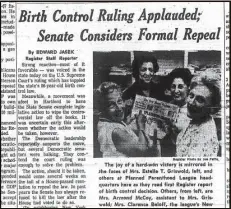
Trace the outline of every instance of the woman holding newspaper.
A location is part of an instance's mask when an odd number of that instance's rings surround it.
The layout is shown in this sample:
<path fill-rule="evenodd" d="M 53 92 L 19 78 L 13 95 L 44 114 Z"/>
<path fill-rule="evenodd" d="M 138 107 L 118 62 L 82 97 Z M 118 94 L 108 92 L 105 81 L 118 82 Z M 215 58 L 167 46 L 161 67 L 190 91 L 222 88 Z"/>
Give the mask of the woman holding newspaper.
<path fill-rule="evenodd" d="M 216 74 L 210 73 L 212 72 L 208 72 L 200 75 L 200 76 L 193 78 L 192 82 L 191 82 L 189 95 L 187 101 L 187 115 L 192 119 L 188 125 L 184 130 L 180 132 L 177 138 L 176 145 L 176 157 L 216 157 L 218 153 L 219 147 L 219 143 L 217 135 L 216 126 L 214 121 L 211 115 L 217 112 L 220 108 L 221 96 L 219 83 L 219 79 Z"/>
<path fill-rule="evenodd" d="M 163 100 L 165 99 L 164 88 L 159 84 L 153 83 L 153 79 L 155 75 L 158 71 L 159 70 L 159 66 L 157 62 L 157 59 L 151 54 L 144 54 L 146 55 L 139 56 L 135 56 L 135 57 L 132 63 L 133 77 L 135 78 L 135 82 L 123 92 L 122 97 L 126 104 L 127 112 L 126 111 L 126 116 L 130 114 L 136 95 L 139 95 L 154 98 L 159 100 Z"/>
<path fill-rule="evenodd" d="M 152 148 L 153 156 L 158 155 L 158 150 L 153 149 L 153 142 L 145 131 L 146 118 L 142 113 L 137 114 L 135 118 L 138 130 L 136 135 L 133 130 L 123 122 L 124 116 L 124 103 L 121 96 L 121 92 L 119 87 L 117 84 L 110 82 L 105 82 L 100 85 L 97 92 L 99 104 L 98 108 L 101 113 L 100 119 L 97 126 L 98 136 L 98 141 L 100 145 L 100 150 L 104 157 L 138 157 L 145 156 L 149 148 Z"/>

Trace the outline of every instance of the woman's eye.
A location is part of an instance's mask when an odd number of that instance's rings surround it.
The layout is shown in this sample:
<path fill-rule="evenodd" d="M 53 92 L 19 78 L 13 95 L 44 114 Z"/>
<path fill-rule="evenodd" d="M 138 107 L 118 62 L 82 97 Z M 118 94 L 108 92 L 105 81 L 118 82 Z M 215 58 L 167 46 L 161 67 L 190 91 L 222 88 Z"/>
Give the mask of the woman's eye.
<path fill-rule="evenodd" d="M 123 100 L 121 99 L 117 101 L 118 104 L 122 104 L 123 102 Z"/>
<path fill-rule="evenodd" d="M 197 100 L 197 102 L 202 103 L 204 103 L 204 99 L 202 97 L 198 97 Z"/>
<path fill-rule="evenodd" d="M 172 84 L 171 89 L 175 89 L 176 87 L 177 86 L 173 85 Z"/>
<path fill-rule="evenodd" d="M 154 72 L 154 69 L 152 68 L 147 69 L 151 72 Z"/>
<path fill-rule="evenodd" d="M 190 93 L 189 96 L 190 100 L 191 99 L 194 97 L 194 94 Z"/>
<path fill-rule="evenodd" d="M 179 89 L 183 89 L 185 87 L 183 85 L 179 85 L 178 87 Z"/>

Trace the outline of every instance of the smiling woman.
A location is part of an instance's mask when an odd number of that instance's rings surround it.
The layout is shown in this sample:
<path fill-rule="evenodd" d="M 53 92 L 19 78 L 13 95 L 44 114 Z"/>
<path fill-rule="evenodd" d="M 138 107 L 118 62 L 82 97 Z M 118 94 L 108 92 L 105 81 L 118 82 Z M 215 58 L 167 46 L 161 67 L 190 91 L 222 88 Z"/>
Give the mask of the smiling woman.
<path fill-rule="evenodd" d="M 180 107 L 181 107 L 186 104 L 186 100 L 190 83 L 190 82 L 192 78 L 191 72 L 186 68 L 175 68 L 168 76 L 168 80 L 169 86 L 171 93 L 172 99 L 171 103 L 178 105 Z"/>
<path fill-rule="evenodd" d="M 122 97 L 126 104 L 127 115 L 126 116 L 130 114 L 136 95 L 139 95 L 154 98 L 160 100 L 164 100 L 164 90 L 161 84 L 154 83 L 153 80 L 156 76 L 155 74 L 159 71 L 159 66 L 156 58 L 150 53 L 145 53 L 147 54 L 139 55 L 135 56 L 132 65 L 133 74 L 132 74 L 135 79 L 135 82 L 123 92 Z"/>
<path fill-rule="evenodd" d="M 103 82 L 99 87 L 94 96 L 98 98 L 97 109 L 101 112 L 99 121 L 97 126 L 98 134 L 98 140 L 103 157 L 138 157 L 145 156 L 147 149 L 154 145 L 150 141 L 149 136 L 145 132 L 145 116 L 140 113 L 137 115 L 136 120 L 138 131 L 137 136 L 132 129 L 123 122 L 124 116 L 124 103 L 121 96 L 121 91 L 118 85 L 114 83 L 110 82 Z"/>
<path fill-rule="evenodd" d="M 221 97 L 219 79 L 217 75 L 211 72 L 209 73 L 205 73 L 193 79 L 190 86 L 190 91 L 187 102 L 187 113 L 191 120 L 188 126 L 178 136 L 176 145 L 177 149 L 176 155 L 182 157 L 217 157 L 219 148 L 219 144 L 216 127 L 213 117 L 211 115 L 212 113 L 216 113 L 220 108 Z"/>
<path fill-rule="evenodd" d="M 187 109 L 186 102 L 189 89 L 190 82 L 192 77 L 191 72 L 186 68 L 175 68 L 168 76 L 168 83 L 171 94 L 172 100 L 169 102 L 176 105 L 180 107 L 178 114 L 177 120 L 173 122 L 173 123 L 169 128 L 168 132 L 166 136 L 162 142 L 162 156 L 173 156 L 175 155 L 176 145 L 176 140 L 178 133 L 188 126 L 190 119 L 187 115 Z"/>

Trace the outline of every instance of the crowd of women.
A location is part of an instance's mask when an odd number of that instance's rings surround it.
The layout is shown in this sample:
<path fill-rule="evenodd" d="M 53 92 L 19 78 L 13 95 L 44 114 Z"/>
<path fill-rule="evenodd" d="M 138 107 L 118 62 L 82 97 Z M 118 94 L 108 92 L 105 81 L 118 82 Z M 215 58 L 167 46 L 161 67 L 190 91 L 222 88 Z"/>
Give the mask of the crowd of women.
<path fill-rule="evenodd" d="M 206 70 L 197 76 L 192 76 L 191 72 L 186 68 L 177 68 L 172 70 L 164 83 L 157 84 L 152 81 L 159 69 L 158 63 L 155 57 L 151 55 L 142 56 L 135 57 L 132 66 L 135 82 L 129 87 L 122 92 L 120 88 L 116 83 L 110 82 L 103 82 L 95 92 L 98 98 L 98 110 L 101 112 L 99 121 L 97 125 L 97 139 L 99 143 L 101 152 L 103 157 L 144 157 L 148 156 L 179 157 L 212 157 L 217 156 L 219 148 L 216 126 L 212 115 L 219 111 L 221 99 L 220 86 L 218 75 Z M 177 119 L 173 122 L 162 121 L 165 133 L 162 138 L 158 138 L 158 128 L 153 130 L 153 134 L 146 133 L 145 129 L 146 121 L 146 116 L 140 113 L 131 118 L 131 111 L 136 95 L 140 95 L 171 103 L 177 105 L 179 108 Z M 171 98 L 167 97 L 165 93 L 165 89 L 169 89 Z M 136 129 L 130 126 L 131 121 L 135 121 Z"/>

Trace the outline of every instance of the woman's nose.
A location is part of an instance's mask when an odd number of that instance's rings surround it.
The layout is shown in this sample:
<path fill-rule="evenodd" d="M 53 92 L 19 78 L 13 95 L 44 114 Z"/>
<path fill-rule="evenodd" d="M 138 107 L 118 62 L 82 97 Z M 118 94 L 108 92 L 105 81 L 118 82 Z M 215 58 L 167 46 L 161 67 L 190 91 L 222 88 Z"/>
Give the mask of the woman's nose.
<path fill-rule="evenodd" d="M 145 72 L 146 75 L 150 75 L 150 71 L 147 69 Z"/>
<path fill-rule="evenodd" d="M 177 86 L 175 89 L 175 92 L 179 92 L 179 88 Z"/>
<path fill-rule="evenodd" d="M 189 98 L 189 96 L 187 101 L 190 105 L 194 105 L 195 103 L 195 98 Z"/>
<path fill-rule="evenodd" d="M 124 106 L 123 104 L 117 104 L 117 110 L 122 110 Z"/>

